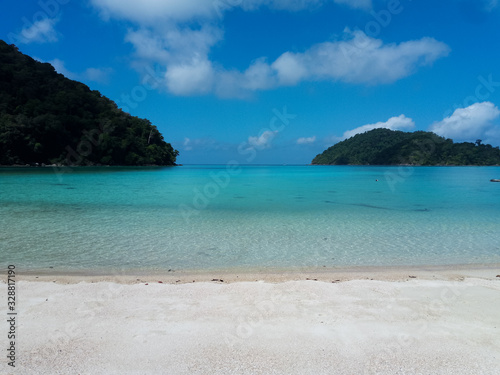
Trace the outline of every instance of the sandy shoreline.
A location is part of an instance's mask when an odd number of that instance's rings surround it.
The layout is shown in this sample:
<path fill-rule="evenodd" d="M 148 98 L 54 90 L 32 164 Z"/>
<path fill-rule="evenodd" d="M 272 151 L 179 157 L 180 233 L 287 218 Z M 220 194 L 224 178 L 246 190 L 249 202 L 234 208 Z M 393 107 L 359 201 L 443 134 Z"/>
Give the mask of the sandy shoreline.
<path fill-rule="evenodd" d="M 500 370 L 500 289 L 500 268 L 488 267 L 419 270 L 408 268 L 371 270 L 341 270 L 310 273 L 223 275 L 157 275 L 95 276 L 84 278 L 80 275 L 21 275 L 16 285 L 16 369 L 9 368 L 5 356 L 0 362 L 0 373 L 5 374 L 476 374 L 498 374 Z M 7 349 L 7 319 L 3 319 L 0 347 Z M 0 306 L 1 317 L 7 317 L 7 298 Z M 7 296 L 7 286 L 2 278 L 0 293 Z M 223 282 L 207 280 L 223 278 Z M 195 283 L 187 279 L 198 277 Z"/>
<path fill-rule="evenodd" d="M 180 284 L 196 282 L 211 282 L 215 280 L 221 280 L 225 283 L 248 281 L 281 282 L 307 280 L 330 282 L 339 282 L 353 280 L 403 281 L 415 278 L 427 280 L 462 280 L 466 277 L 489 278 L 495 278 L 500 272 L 500 264 L 466 264 L 462 265 L 437 266 L 433 265 L 421 266 L 395 266 L 349 267 L 327 268 L 277 269 L 249 270 L 245 269 L 233 270 L 194 271 L 190 270 L 154 271 L 142 271 L 137 272 L 125 271 L 110 273 L 69 272 L 53 270 L 35 271 L 18 271 L 18 279 L 26 281 L 45 281 L 61 283 L 98 282 L 106 281 L 127 284 L 158 282 L 173 284 Z"/>

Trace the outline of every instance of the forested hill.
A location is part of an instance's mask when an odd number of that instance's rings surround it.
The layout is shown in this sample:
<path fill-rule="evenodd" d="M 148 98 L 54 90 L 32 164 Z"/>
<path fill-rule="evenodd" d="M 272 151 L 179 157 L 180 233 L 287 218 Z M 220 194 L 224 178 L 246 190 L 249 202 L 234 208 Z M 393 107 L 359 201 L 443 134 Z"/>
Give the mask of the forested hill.
<path fill-rule="evenodd" d="M 340 165 L 399 165 L 403 164 L 416 165 L 500 165 L 500 151 L 498 147 L 493 147 L 478 140 L 474 143 L 455 143 L 450 139 L 446 139 L 433 133 L 424 131 L 408 132 L 396 131 L 379 128 L 352 137 L 336 144 L 314 158 L 311 164 Z"/>
<path fill-rule="evenodd" d="M 93 165 L 174 165 L 178 154 L 150 121 L 132 116 L 120 110 L 114 102 L 103 96 L 97 91 L 92 91 L 84 84 L 68 79 L 57 73 L 50 64 L 37 62 L 30 57 L 19 52 L 17 48 L 0 40 L 0 165 L 30 164 Z"/>

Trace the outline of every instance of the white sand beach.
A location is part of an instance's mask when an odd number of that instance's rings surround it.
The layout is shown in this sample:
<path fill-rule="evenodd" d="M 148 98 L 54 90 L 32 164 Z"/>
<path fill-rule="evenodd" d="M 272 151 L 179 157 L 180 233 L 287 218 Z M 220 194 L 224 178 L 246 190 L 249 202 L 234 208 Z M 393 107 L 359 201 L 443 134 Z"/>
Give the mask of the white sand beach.
<path fill-rule="evenodd" d="M 305 275 L 265 281 L 257 275 L 225 277 L 224 282 L 213 281 L 187 282 L 187 274 L 177 284 L 175 278 L 139 277 L 112 281 L 56 276 L 33 277 L 17 282 L 16 368 L 9 367 L 4 354 L 0 364 L 0 374 L 348 374 L 500 374 L 500 278 L 494 270 L 461 272 L 438 273 L 431 271 L 396 277 L 394 273 L 376 274 L 371 281 L 366 274 L 342 275 L 337 283 L 335 274 L 320 273 L 317 280 L 294 280 Z M 3 322 L 2 349 L 7 349 L 7 305 L 5 301 L 0 307 Z M 0 286 L 1 294 L 7 296 L 5 280 Z"/>

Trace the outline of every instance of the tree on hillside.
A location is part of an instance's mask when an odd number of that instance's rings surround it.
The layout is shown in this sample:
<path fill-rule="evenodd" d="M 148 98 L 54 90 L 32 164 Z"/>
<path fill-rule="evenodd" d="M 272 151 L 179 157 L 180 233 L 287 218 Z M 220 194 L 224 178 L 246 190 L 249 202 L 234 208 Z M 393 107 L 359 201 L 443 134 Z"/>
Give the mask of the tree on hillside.
<path fill-rule="evenodd" d="M 73 165 L 174 165 L 178 153 L 150 121 L 132 116 L 120 110 L 114 102 L 79 82 L 68 79 L 57 73 L 50 64 L 38 62 L 18 51 L 17 47 L 0 41 L 0 164 L 4 165 L 37 163 Z"/>

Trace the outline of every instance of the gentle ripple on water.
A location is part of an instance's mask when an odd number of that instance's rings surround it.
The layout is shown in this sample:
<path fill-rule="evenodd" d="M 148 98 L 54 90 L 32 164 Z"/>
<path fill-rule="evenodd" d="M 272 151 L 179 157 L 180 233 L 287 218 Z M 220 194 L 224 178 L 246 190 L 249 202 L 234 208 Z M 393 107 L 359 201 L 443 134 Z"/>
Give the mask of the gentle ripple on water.
<path fill-rule="evenodd" d="M 338 266 L 451 264 L 500 262 L 500 184 L 489 183 L 489 179 L 500 175 L 500 167 L 463 168 L 415 167 L 410 175 L 393 185 L 383 178 L 389 173 L 397 173 L 397 167 L 248 166 L 216 186 L 214 177 L 225 172 L 224 166 L 191 166 L 170 168 L 76 168 L 60 178 L 50 170 L 0 169 L 0 261 L 33 270 L 54 267 L 59 270 L 178 269 L 200 270 L 238 268 L 251 269 Z"/>

